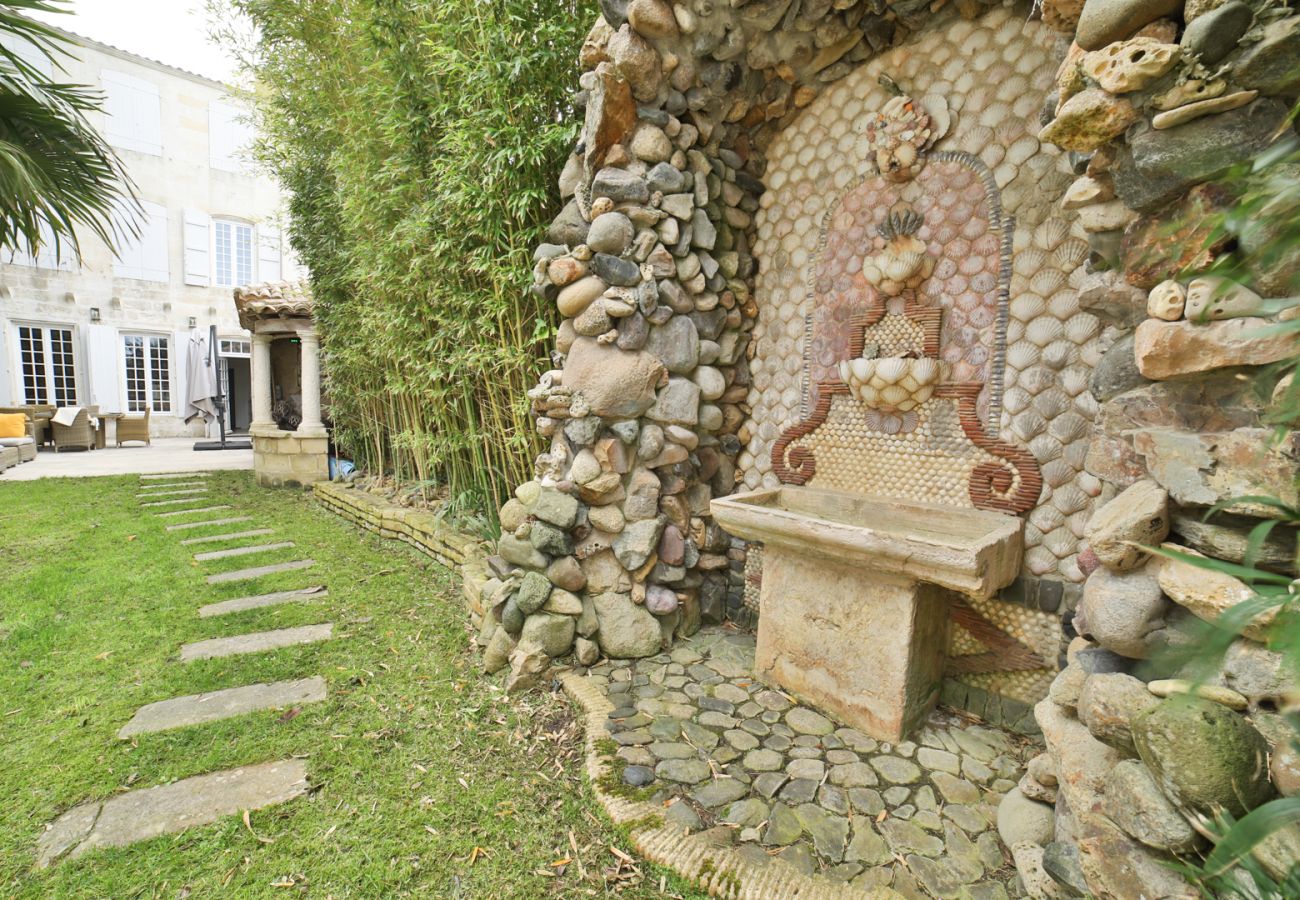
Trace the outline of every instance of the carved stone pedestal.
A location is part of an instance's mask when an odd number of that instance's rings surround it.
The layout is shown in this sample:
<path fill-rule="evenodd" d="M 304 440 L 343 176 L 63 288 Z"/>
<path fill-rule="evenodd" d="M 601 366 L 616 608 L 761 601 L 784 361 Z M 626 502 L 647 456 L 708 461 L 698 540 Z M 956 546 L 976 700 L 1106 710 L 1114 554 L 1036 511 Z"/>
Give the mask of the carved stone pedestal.
<path fill-rule="evenodd" d="M 943 588 L 863 570 L 860 565 L 836 563 L 770 546 L 764 552 L 762 611 L 759 621 L 756 662 L 756 676 L 820 708 L 853 727 L 883 741 L 899 742 L 933 710 L 941 687 L 949 622 L 947 592 Z"/>

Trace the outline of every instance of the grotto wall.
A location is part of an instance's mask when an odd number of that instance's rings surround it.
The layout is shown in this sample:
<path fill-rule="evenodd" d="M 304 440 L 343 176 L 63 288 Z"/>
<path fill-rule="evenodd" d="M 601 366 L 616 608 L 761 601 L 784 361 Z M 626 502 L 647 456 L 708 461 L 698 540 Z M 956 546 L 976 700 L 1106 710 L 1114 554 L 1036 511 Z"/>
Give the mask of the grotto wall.
<path fill-rule="evenodd" d="M 1268 445 L 1257 368 L 1295 353 L 1294 341 L 1255 335 L 1282 308 L 1296 259 L 1255 271 L 1250 285 L 1221 285 L 1201 272 L 1230 247 L 1208 243 L 1204 215 L 1232 201 L 1212 177 L 1293 133 L 1284 120 L 1299 91 L 1300 15 L 1271 0 L 1045 0 L 1040 4 L 858 0 L 607 0 L 582 50 L 581 137 L 560 178 L 566 205 L 536 253 L 532 287 L 562 313 L 553 366 L 529 396 L 549 449 L 501 512 L 502 538 L 471 589 L 486 671 L 506 671 L 510 690 L 535 685 L 554 659 L 652 656 L 704 622 L 755 621 L 762 549 L 731 538 L 708 515 L 713 498 L 816 476 L 841 487 L 999 510 L 1025 518 L 1024 571 L 1000 596 L 953 611 L 946 701 L 1045 738 L 1047 749 L 1007 801 L 1002 832 L 1031 895 L 1192 896 L 1191 888 L 1162 863 L 1206 844 L 1198 817 L 1296 791 L 1300 778 L 1276 709 L 1291 686 L 1263 624 L 1240 640 L 1200 689 L 1161 655 L 1244 593 L 1240 581 L 1211 581 L 1132 548 L 1159 542 L 1239 562 L 1248 530 L 1270 511 L 1248 503 L 1205 521 L 1207 508 L 1234 495 L 1268 493 L 1296 502 L 1297 440 Z M 820 415 L 854 329 L 925 308 L 927 350 L 964 388 L 929 412 L 880 416 L 817 448 L 819 475 L 790 453 L 792 430 Z M 921 281 L 882 291 L 878 260 L 911 240 L 933 263 Z M 981 494 L 967 469 L 944 468 L 936 458 L 976 460 L 970 445 L 1021 460 Z M 1296 534 L 1278 528 L 1262 559 L 1277 571 L 1296 573 Z M 904 144 L 917 171 L 903 187 L 887 176 Z M 941 424 L 967 443 L 931 454 Z M 881 157 L 880 133 L 898 138 Z M 1181 707 L 1168 697 L 1200 694 Z"/>

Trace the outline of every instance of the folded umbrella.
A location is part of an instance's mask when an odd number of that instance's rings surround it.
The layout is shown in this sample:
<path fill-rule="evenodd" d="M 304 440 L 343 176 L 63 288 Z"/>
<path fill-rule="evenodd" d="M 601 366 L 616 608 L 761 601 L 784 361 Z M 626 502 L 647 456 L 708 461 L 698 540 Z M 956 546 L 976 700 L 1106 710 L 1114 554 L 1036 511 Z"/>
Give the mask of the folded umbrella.
<path fill-rule="evenodd" d="M 195 328 L 191 333 L 187 350 L 186 373 L 187 396 L 183 419 L 187 423 L 201 416 L 206 425 L 218 417 L 218 402 L 219 392 L 216 369 L 216 356 L 211 351 L 208 334 Z"/>

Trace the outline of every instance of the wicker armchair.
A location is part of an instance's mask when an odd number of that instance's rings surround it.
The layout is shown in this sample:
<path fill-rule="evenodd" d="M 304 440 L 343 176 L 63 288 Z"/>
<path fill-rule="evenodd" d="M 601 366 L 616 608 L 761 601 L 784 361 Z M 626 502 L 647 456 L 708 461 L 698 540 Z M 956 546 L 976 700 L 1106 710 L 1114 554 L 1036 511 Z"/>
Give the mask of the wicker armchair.
<path fill-rule="evenodd" d="M 150 444 L 149 422 L 150 418 L 150 412 L 147 408 L 142 417 L 123 417 L 117 420 L 116 427 L 116 441 L 118 448 L 126 441 L 140 441 L 147 445 Z"/>
<path fill-rule="evenodd" d="M 66 449 L 78 448 L 86 450 L 93 449 L 95 441 L 94 431 L 89 422 L 90 414 L 84 407 L 77 414 L 72 425 L 67 426 L 51 421 L 50 425 L 52 429 L 55 448 L 56 453 Z"/>

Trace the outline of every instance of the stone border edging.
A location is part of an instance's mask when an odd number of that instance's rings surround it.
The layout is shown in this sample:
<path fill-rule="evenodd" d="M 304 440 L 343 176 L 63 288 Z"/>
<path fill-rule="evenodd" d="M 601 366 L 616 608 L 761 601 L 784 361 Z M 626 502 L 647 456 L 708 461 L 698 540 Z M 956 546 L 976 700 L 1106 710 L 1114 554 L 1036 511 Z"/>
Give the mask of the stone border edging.
<path fill-rule="evenodd" d="M 893 900 L 902 896 L 888 887 L 864 891 L 817 876 L 806 876 L 777 858 L 759 868 L 732 849 L 717 846 L 679 827 L 664 823 L 662 808 L 650 802 L 629 800 L 603 790 L 599 784 L 611 771 L 597 747 L 598 742 L 611 737 L 604 724 L 614 707 L 607 697 L 583 676 L 571 671 L 559 675 L 565 692 L 583 710 L 587 773 L 591 789 L 615 825 L 631 825 L 629 837 L 637 852 L 646 860 L 668 867 L 714 896 L 747 900 Z"/>
<path fill-rule="evenodd" d="M 400 539 L 422 551 L 449 568 L 456 569 L 480 554 L 479 541 L 445 526 L 432 512 L 395 505 L 351 486 L 333 482 L 317 482 L 312 486 L 316 497 L 329 510 L 384 537 Z"/>

